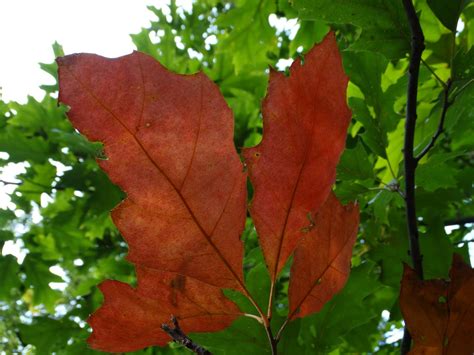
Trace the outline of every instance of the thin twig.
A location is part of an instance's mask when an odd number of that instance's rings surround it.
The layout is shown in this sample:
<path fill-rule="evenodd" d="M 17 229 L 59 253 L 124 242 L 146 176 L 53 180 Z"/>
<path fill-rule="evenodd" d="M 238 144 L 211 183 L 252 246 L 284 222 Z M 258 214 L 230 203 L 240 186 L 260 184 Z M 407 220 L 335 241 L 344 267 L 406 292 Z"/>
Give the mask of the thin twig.
<path fill-rule="evenodd" d="M 421 59 L 421 61 L 425 66 L 432 74 L 445 89 L 446 89 L 448 84 L 441 79 L 431 67 L 424 59 Z"/>
<path fill-rule="evenodd" d="M 243 316 L 257 320 L 260 324 L 264 324 L 264 320 L 260 317 L 256 315 L 247 313 L 244 313 Z"/>
<path fill-rule="evenodd" d="M 390 183 L 388 184 L 377 178 L 374 179 L 385 186 L 382 190 L 387 190 L 392 192 L 396 192 L 403 198 L 401 199 L 405 199 L 405 196 L 403 192 L 400 188 L 399 182 L 397 181 L 393 182 L 395 183 Z"/>
<path fill-rule="evenodd" d="M 391 174 L 393 178 L 393 179 L 397 180 L 397 176 L 395 174 L 390 161 L 387 156 L 386 162 L 387 160 L 387 164 L 389 168 Z"/>
<path fill-rule="evenodd" d="M 461 88 L 454 90 L 453 97 L 451 101 L 452 101 L 465 89 L 471 84 L 474 83 L 474 79 L 470 79 L 469 81 L 464 84 Z"/>
<path fill-rule="evenodd" d="M 280 328 L 276 336 L 276 338 L 275 338 L 277 342 L 279 341 L 283 332 L 285 328 L 289 322 L 289 319 L 287 318 Z"/>
<path fill-rule="evenodd" d="M 165 323 L 161 325 L 161 328 L 177 343 L 181 344 L 195 353 L 201 355 L 211 355 L 211 353 L 207 350 L 192 341 L 182 330 L 179 325 L 177 318 L 172 315 L 171 320 L 173 327 L 171 327 Z"/>
<path fill-rule="evenodd" d="M 272 355 L 277 355 L 277 349 L 275 340 L 273 336 L 270 324 L 271 324 L 270 318 L 266 316 L 262 310 L 248 291 L 245 287 L 243 288 L 244 294 L 253 305 L 259 314 L 260 316 L 258 320 L 263 326 L 265 330 L 271 349 Z"/>
<path fill-rule="evenodd" d="M 4 184 L 5 185 L 15 185 L 19 186 L 23 185 L 24 182 L 27 182 L 42 188 L 49 190 L 55 187 L 51 186 L 49 186 L 38 183 L 32 180 L 25 177 L 22 177 L 22 181 L 16 182 L 12 181 L 8 181 L 1 179 L 0 178 L 0 183 Z"/>
<path fill-rule="evenodd" d="M 444 223 L 445 226 L 457 225 L 474 224 L 474 216 L 469 216 L 467 217 L 462 217 L 454 219 L 446 220 Z"/>
<path fill-rule="evenodd" d="M 474 239 L 468 239 L 470 240 L 465 240 L 457 242 L 456 244 L 459 245 L 469 243 L 474 242 Z"/>
<path fill-rule="evenodd" d="M 8 181 L 0 179 L 0 183 L 4 184 L 5 185 L 18 185 L 18 186 L 22 184 L 22 182 L 16 182 Z"/>
<path fill-rule="evenodd" d="M 277 355 L 277 349 L 278 339 L 274 337 L 272 332 L 271 325 L 269 324 L 266 329 L 266 332 L 269 338 L 269 340 L 271 347 L 272 355 Z"/>
<path fill-rule="evenodd" d="M 410 254 L 415 271 L 419 278 L 423 280 L 422 256 L 420 250 L 417 223 L 415 200 L 415 173 L 417 162 L 414 156 L 413 150 L 417 115 L 417 102 L 419 71 L 422 53 L 424 49 L 424 35 L 415 9 L 412 0 L 403 0 L 403 3 L 412 35 L 410 60 L 409 67 L 409 79 L 407 93 L 406 117 L 405 128 L 404 151 L 405 185 L 405 199 L 407 226 L 409 238 Z M 405 326 L 404 336 L 401 347 L 401 353 L 406 355 L 409 351 L 411 346 L 411 336 Z"/>
<path fill-rule="evenodd" d="M 434 145 L 436 141 L 441 134 L 444 130 L 444 124 L 446 116 L 447 111 L 452 102 L 449 99 L 449 92 L 451 85 L 451 80 L 448 80 L 447 84 L 444 90 L 444 94 L 442 111 L 438 127 L 435 133 L 428 144 L 427 144 L 415 159 L 417 164 L 428 152 Z"/>

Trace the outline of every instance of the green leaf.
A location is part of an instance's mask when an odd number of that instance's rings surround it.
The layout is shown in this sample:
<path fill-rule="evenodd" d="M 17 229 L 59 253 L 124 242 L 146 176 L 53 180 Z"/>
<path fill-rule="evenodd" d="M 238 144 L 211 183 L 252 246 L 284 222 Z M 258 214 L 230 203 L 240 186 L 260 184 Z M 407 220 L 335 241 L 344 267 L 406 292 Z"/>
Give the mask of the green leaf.
<path fill-rule="evenodd" d="M 390 202 L 397 197 L 394 192 L 386 190 L 382 190 L 374 197 L 375 198 L 368 203 L 373 204 L 374 216 L 382 223 L 389 225 L 388 216 L 390 209 Z"/>
<path fill-rule="evenodd" d="M 307 347 L 303 340 L 300 336 L 301 328 L 301 319 L 297 319 L 290 322 L 286 327 L 284 331 L 284 335 L 278 343 L 278 354 L 303 354 L 307 353 Z"/>
<path fill-rule="evenodd" d="M 43 304 L 48 311 L 52 312 L 56 302 L 60 296 L 59 292 L 51 289 L 49 286 L 49 282 L 63 282 L 62 278 L 49 272 L 49 266 L 43 262 L 39 257 L 28 254 L 25 259 L 22 265 L 26 275 L 26 284 L 33 289 L 32 305 L 38 305 Z"/>
<path fill-rule="evenodd" d="M 369 156 L 361 143 L 358 141 L 354 149 L 346 149 L 341 157 L 337 170 L 338 178 L 350 180 L 357 179 L 363 180 L 366 179 L 370 179 L 374 177 L 372 165 L 369 160 Z"/>
<path fill-rule="evenodd" d="M 473 81 L 474 79 L 474 49 L 472 48 L 468 51 L 460 50 L 454 58 L 452 71 L 453 89 L 453 94 L 456 95 L 460 93 L 459 91 L 466 87 L 466 85 L 474 85 Z"/>
<path fill-rule="evenodd" d="M 353 50 L 366 50 L 380 52 L 390 59 L 404 58 L 410 47 L 409 41 L 410 33 L 407 23 L 406 16 L 401 1 L 383 0 L 355 0 L 351 1 L 339 0 L 321 0 L 317 1 L 309 0 L 295 0 L 295 8 L 299 10 L 300 18 L 305 20 L 314 19 L 324 20 L 328 23 L 347 24 L 351 24 L 360 27 L 362 31 L 360 37 L 350 48 Z"/>
<path fill-rule="evenodd" d="M 214 354 L 236 355 L 247 354 L 251 355 L 270 354 L 271 352 L 264 329 L 256 320 L 246 317 L 240 317 L 228 328 L 222 331 L 214 333 L 196 333 L 189 335 L 193 340 L 203 346 Z"/>
<path fill-rule="evenodd" d="M 276 43 L 275 31 L 270 25 L 268 21 L 269 15 L 275 11 L 275 0 L 262 0 L 258 1 L 250 0 L 244 0 L 238 2 L 235 7 L 228 12 L 221 15 L 217 20 L 217 26 L 221 28 L 233 28 L 226 35 L 221 37 L 218 51 L 229 51 L 233 53 L 232 57 L 232 61 L 235 67 L 235 72 L 239 74 L 245 69 L 251 70 L 256 69 L 265 69 L 271 62 L 266 53 L 276 48 Z"/>
<path fill-rule="evenodd" d="M 410 264 L 410 260 L 408 252 L 409 248 L 408 243 L 408 238 L 406 234 L 406 229 L 405 225 L 399 226 L 403 229 L 397 229 L 396 226 L 392 225 L 390 235 L 388 239 L 378 245 L 372 252 L 372 260 L 378 261 L 382 267 L 381 282 L 387 285 L 397 288 L 399 287 L 403 269 L 403 262 Z"/>
<path fill-rule="evenodd" d="M 44 90 L 48 93 L 58 92 L 58 78 L 57 71 L 58 69 L 57 64 L 55 61 L 52 63 L 46 64 L 44 63 L 40 63 L 40 68 L 52 76 L 53 76 L 55 84 L 51 85 L 41 85 L 40 88 Z M 55 59 L 56 58 L 64 55 L 63 47 L 57 42 L 54 42 L 52 46 L 52 47 Z"/>
<path fill-rule="evenodd" d="M 368 262 L 352 270 L 348 282 L 342 291 L 329 302 L 324 307 L 319 313 L 302 319 L 300 335 L 303 339 L 306 348 L 319 353 L 328 353 L 343 342 L 343 336 L 350 331 L 365 324 L 370 321 L 379 317 L 380 306 L 390 307 L 396 297 L 396 293 L 390 290 L 378 282 L 378 273 L 375 263 Z M 378 296 L 377 293 L 389 291 L 389 301 L 380 302 L 377 307 L 368 307 L 371 303 L 371 297 L 387 297 L 385 296 Z"/>
<path fill-rule="evenodd" d="M 56 350 L 66 346 L 67 342 L 70 338 L 80 327 L 75 323 L 66 319 L 57 320 L 46 317 L 37 317 L 30 325 L 22 324 L 19 326 L 21 339 L 27 344 L 31 344 L 35 346 L 37 354 L 51 354 Z"/>
<path fill-rule="evenodd" d="M 49 133 L 53 130 L 64 129 L 73 130 L 71 124 L 66 120 L 65 113 L 66 110 L 64 106 L 58 107 L 57 102 L 54 98 L 47 96 L 40 102 L 29 95 L 27 104 L 23 105 L 13 102 L 9 104 L 11 108 L 17 112 L 12 118 L 8 120 L 9 125 L 11 125 L 26 133 L 37 135 L 47 138 Z"/>
<path fill-rule="evenodd" d="M 355 201 L 355 200 L 359 199 L 360 195 L 365 193 L 369 191 L 368 187 L 356 182 L 350 181 L 343 181 L 337 185 L 335 191 L 336 196 L 340 199 L 341 202 L 345 204 L 351 201 Z"/>
<path fill-rule="evenodd" d="M 330 29 L 328 25 L 324 21 L 318 20 L 306 20 L 300 21 L 300 27 L 295 37 L 290 44 L 290 54 L 294 54 L 300 46 L 303 48 L 303 51 L 307 51 L 316 43 L 321 42 Z"/>
<path fill-rule="evenodd" d="M 176 44 L 176 29 L 173 25 L 173 21 L 176 21 L 178 16 L 174 10 L 171 15 L 173 19 L 171 23 L 169 23 L 164 15 L 153 7 L 149 7 L 155 14 L 159 15 L 159 20 L 157 30 L 159 29 L 162 34 L 159 38 L 159 44 L 151 41 L 150 36 L 150 29 L 142 29 L 139 33 L 131 35 L 132 40 L 139 51 L 146 53 L 152 56 L 167 68 L 179 73 L 193 73 L 199 70 L 201 64 L 198 60 L 190 58 L 185 49 L 179 49 Z"/>
<path fill-rule="evenodd" d="M 271 282 L 268 270 L 265 264 L 263 261 L 251 269 L 247 275 L 246 281 L 246 285 L 249 291 L 253 296 L 255 300 L 262 310 L 266 313 L 269 299 L 269 295 Z M 260 253 L 262 252 L 258 249 L 257 249 Z"/>
<path fill-rule="evenodd" d="M 422 186 L 425 190 L 430 191 L 434 191 L 438 189 L 443 188 L 455 187 L 457 183 L 456 175 L 457 171 L 457 167 L 452 167 L 445 163 L 432 163 L 429 161 L 426 163 L 420 165 L 417 169 L 416 175 L 416 179 L 417 185 Z"/>
<path fill-rule="evenodd" d="M 5 230 L 0 230 L 0 250 L 3 246 L 5 241 L 12 240 L 14 239 L 14 235 L 11 231 Z"/>
<path fill-rule="evenodd" d="M 452 149 L 458 150 L 462 149 L 468 151 L 474 149 L 474 140 L 472 139 L 474 132 L 474 111 L 473 107 L 474 97 L 474 83 L 466 87 L 456 98 L 453 104 L 449 108 L 446 115 L 446 129 L 450 131 L 450 135 L 452 140 Z"/>
<path fill-rule="evenodd" d="M 428 4 L 437 17 L 443 24 L 447 28 L 453 32 L 456 32 L 457 23 L 460 15 L 462 11 L 472 0 L 448 0 L 450 1 L 442 0 L 427 0 Z"/>
<path fill-rule="evenodd" d="M 85 137 L 81 135 L 76 132 L 67 132 L 56 130 L 51 133 L 51 140 L 58 143 L 62 146 L 69 148 L 72 152 L 79 155 L 83 154 L 96 158 L 94 157 L 100 158 L 102 154 L 102 144 L 98 142 L 89 142 Z"/>
<path fill-rule="evenodd" d="M 4 301 L 10 299 L 11 295 L 11 290 L 17 288 L 20 284 L 20 280 L 18 276 L 19 266 L 15 257 L 11 255 L 7 255 L 3 256 L 0 256 L 0 300 Z"/>
<path fill-rule="evenodd" d="M 404 128 L 404 120 L 400 120 L 396 129 L 388 134 L 388 145 L 386 150 L 387 156 L 387 160 L 383 160 L 379 158 L 374 169 L 385 168 L 384 173 L 380 179 L 385 183 L 390 183 L 391 181 L 399 176 L 399 166 L 403 159 Z"/>
<path fill-rule="evenodd" d="M 42 192 L 50 192 L 52 188 L 52 185 L 56 176 L 56 169 L 53 165 L 48 162 L 44 164 L 36 164 L 31 168 L 28 169 L 26 173 L 18 176 L 19 179 L 23 181 L 21 185 L 16 190 L 22 193 L 22 197 L 27 198 L 35 202 L 39 205 L 41 203 L 40 199 Z"/>
<path fill-rule="evenodd" d="M 420 246 L 423 256 L 423 265 L 424 275 L 426 279 L 442 278 L 447 279 L 451 265 L 452 256 L 454 248 L 445 233 L 442 221 L 438 221 L 437 225 L 432 224 L 428 226 L 426 235 L 420 235 Z"/>
<path fill-rule="evenodd" d="M 363 125 L 364 131 L 360 135 L 365 144 L 376 154 L 386 159 L 386 153 L 385 149 L 388 145 L 387 134 L 381 126 L 380 121 L 373 118 L 363 99 L 354 97 L 349 97 L 349 105 L 352 110 L 354 118 Z"/>
<path fill-rule="evenodd" d="M 47 142 L 43 138 L 39 137 L 26 136 L 19 131 L 10 127 L 0 130 L 0 151 L 7 152 L 9 155 L 9 162 L 15 162 L 32 161 L 41 163 L 47 160 L 49 156 L 49 147 Z"/>
<path fill-rule="evenodd" d="M 343 58 L 345 69 L 350 78 L 351 82 L 358 86 L 365 98 L 365 102 L 368 108 L 373 111 L 375 117 L 379 122 L 380 128 L 388 133 L 394 130 L 399 120 L 399 116 L 394 111 L 394 104 L 397 98 L 405 93 L 405 80 L 396 78 L 390 78 L 387 89 L 382 90 L 382 86 L 388 79 L 383 76 L 387 69 L 389 62 L 385 57 L 377 53 L 365 52 L 345 52 Z"/>
<path fill-rule="evenodd" d="M 5 209 L 0 209 L 0 229 L 2 229 L 6 227 L 10 227 L 11 221 L 16 217 L 13 211 Z"/>

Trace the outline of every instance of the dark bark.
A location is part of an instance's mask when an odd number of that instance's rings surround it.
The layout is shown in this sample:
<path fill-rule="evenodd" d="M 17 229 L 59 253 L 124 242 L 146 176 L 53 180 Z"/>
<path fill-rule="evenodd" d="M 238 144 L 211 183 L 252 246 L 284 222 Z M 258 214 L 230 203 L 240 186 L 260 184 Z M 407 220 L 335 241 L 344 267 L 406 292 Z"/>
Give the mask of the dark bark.
<path fill-rule="evenodd" d="M 205 349 L 201 346 L 193 342 L 182 330 L 179 325 L 178 321 L 176 317 L 172 316 L 171 320 L 173 324 L 173 327 L 171 327 L 167 324 L 162 324 L 161 328 L 176 342 L 184 346 L 192 351 L 197 354 L 202 355 L 212 355 L 209 351 Z"/>
<path fill-rule="evenodd" d="M 409 68 L 409 80 L 407 94 L 406 114 L 404 148 L 405 188 L 405 195 L 406 217 L 410 249 L 409 253 L 413 264 L 414 269 L 419 278 L 423 279 L 422 255 L 420 250 L 416 211 L 415 194 L 415 173 L 417 164 L 417 160 L 413 153 L 416 122 L 417 118 L 417 104 L 418 82 L 421 57 L 424 47 L 424 36 L 412 0 L 403 0 L 403 3 L 409 24 L 412 36 L 411 43 L 411 50 Z M 401 347 L 401 353 L 406 354 L 410 350 L 411 344 L 411 336 L 405 326 L 404 336 Z"/>

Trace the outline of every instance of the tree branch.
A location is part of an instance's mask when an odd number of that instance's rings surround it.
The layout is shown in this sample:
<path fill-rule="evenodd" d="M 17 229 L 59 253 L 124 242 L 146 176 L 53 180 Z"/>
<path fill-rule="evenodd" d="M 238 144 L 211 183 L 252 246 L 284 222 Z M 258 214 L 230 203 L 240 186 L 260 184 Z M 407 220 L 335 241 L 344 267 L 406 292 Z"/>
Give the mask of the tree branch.
<path fill-rule="evenodd" d="M 409 79 L 407 93 L 404 151 L 405 185 L 405 201 L 407 226 L 409 238 L 410 254 L 415 271 L 419 278 L 423 280 L 422 256 L 420 250 L 416 213 L 415 196 L 415 173 L 417 162 L 413 152 L 415 131 L 417 115 L 417 101 L 418 81 L 421 58 L 422 53 L 424 49 L 424 35 L 415 9 L 412 0 L 403 0 L 403 3 L 409 24 L 412 36 L 410 61 L 409 66 Z M 411 344 L 411 336 L 405 326 L 404 336 L 401 347 L 401 353 L 406 354 L 410 350 Z"/>
<path fill-rule="evenodd" d="M 469 243 L 474 242 L 474 239 L 470 239 L 468 240 L 463 240 L 456 243 L 458 245 Z"/>
<path fill-rule="evenodd" d="M 271 347 L 272 355 L 277 355 L 277 349 L 278 339 L 273 336 L 272 330 L 270 324 L 266 327 L 266 331 L 269 338 L 269 340 Z"/>
<path fill-rule="evenodd" d="M 211 355 L 211 353 L 207 350 L 192 341 L 182 330 L 179 325 L 177 318 L 175 316 L 171 316 L 171 321 L 173 324 L 173 328 L 166 324 L 162 324 L 161 327 L 175 342 L 181 344 L 195 353 L 201 355 Z"/>
<path fill-rule="evenodd" d="M 444 223 L 445 226 L 458 225 L 462 225 L 474 223 L 474 216 L 470 216 L 466 217 L 462 217 L 454 219 L 446 220 Z"/>
<path fill-rule="evenodd" d="M 444 124 L 447 111 L 452 102 L 449 99 L 449 92 L 451 85 L 451 80 L 448 81 L 444 90 L 444 94 L 443 105 L 442 111 L 438 127 L 435 133 L 428 144 L 426 145 L 420 153 L 415 159 L 417 164 L 428 152 L 434 145 L 436 141 L 443 131 L 444 129 Z"/>
<path fill-rule="evenodd" d="M 0 179 L 0 183 L 2 183 L 4 185 L 18 185 L 18 186 L 22 184 L 22 182 L 16 182 L 8 181 Z"/>
<path fill-rule="evenodd" d="M 436 73 L 431 67 L 425 60 L 421 59 L 421 61 L 425 66 L 432 74 L 445 89 L 446 89 L 447 85 Z"/>

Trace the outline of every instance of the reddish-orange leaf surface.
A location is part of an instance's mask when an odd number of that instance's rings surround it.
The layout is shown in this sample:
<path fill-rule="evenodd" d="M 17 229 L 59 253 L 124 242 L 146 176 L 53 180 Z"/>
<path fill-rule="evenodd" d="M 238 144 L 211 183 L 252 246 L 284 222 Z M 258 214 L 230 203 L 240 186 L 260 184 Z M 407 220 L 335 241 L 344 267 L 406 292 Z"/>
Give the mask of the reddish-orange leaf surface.
<path fill-rule="evenodd" d="M 171 315 L 179 315 L 181 328 L 186 332 L 208 332 L 217 331 L 229 326 L 234 319 L 240 315 L 239 309 L 223 295 L 219 288 L 175 273 L 164 272 L 142 267 L 137 267 L 138 287 L 134 289 L 128 285 L 117 281 L 105 281 L 99 286 L 105 297 L 104 305 L 88 320 L 94 331 L 88 342 L 93 348 L 113 352 L 123 352 L 137 350 L 152 345 L 166 345 L 170 339 L 168 335 L 161 330 L 161 325 L 169 320 Z"/>
<path fill-rule="evenodd" d="M 414 347 L 409 354 L 422 354 L 471 355 L 474 351 L 474 270 L 464 263 L 461 256 L 455 254 L 450 272 L 450 282 L 439 280 L 431 280 L 425 281 L 419 280 L 414 270 L 405 265 L 400 294 L 400 306 L 408 328 L 414 340 Z"/>
<path fill-rule="evenodd" d="M 344 73 L 334 34 L 331 33 L 305 56 L 303 65 L 299 59 L 292 64 L 289 77 L 271 70 L 268 94 L 263 104 L 264 129 L 262 142 L 256 147 L 245 150 L 244 154 L 249 170 L 250 179 L 254 188 L 254 196 L 250 207 L 250 211 L 255 224 L 268 268 L 274 281 L 299 241 L 304 235 L 303 230 L 309 224 L 308 213 L 314 215 L 326 199 L 335 178 L 335 169 L 345 144 L 346 133 L 351 114 L 346 104 L 346 91 L 348 79 Z"/>
<path fill-rule="evenodd" d="M 127 241 L 130 249 L 128 259 L 137 265 L 158 271 L 176 273 L 174 278 L 186 280 L 186 285 L 191 285 L 198 280 L 217 287 L 243 289 L 242 261 L 243 247 L 239 238 L 244 226 L 246 211 L 246 176 L 233 144 L 233 121 L 232 114 L 215 84 L 202 73 L 187 76 L 171 73 L 149 56 L 137 52 L 114 60 L 88 54 L 72 55 L 59 59 L 60 101 L 71 107 L 68 116 L 76 128 L 91 140 L 103 142 L 107 159 L 98 162 L 110 178 L 126 192 L 128 198 L 112 212 L 113 220 Z M 104 308 L 93 317 L 94 333 L 92 341 L 103 349 L 113 348 L 121 338 L 112 341 L 102 327 L 110 321 L 121 325 L 120 313 L 114 312 L 114 307 L 136 304 L 137 299 L 144 302 L 143 311 L 135 314 L 134 324 L 143 322 L 149 325 L 169 320 L 171 305 L 159 303 L 141 287 L 134 291 L 124 284 L 106 283 L 103 287 L 106 299 Z M 213 313 L 227 307 L 231 313 L 236 311 L 222 297 L 201 298 L 196 315 L 203 317 L 197 328 L 189 326 L 188 330 L 197 331 L 204 327 L 222 328 L 229 320 L 228 315 L 215 325 Z M 147 338 L 140 337 L 140 344 L 164 343 L 156 334 Z M 191 317 L 192 312 L 178 307 L 175 316 Z M 187 289 L 177 291 L 183 299 L 189 296 Z M 193 291 L 189 297 L 193 299 L 198 295 Z M 209 311 L 208 316 L 203 316 L 203 311 Z M 146 311 L 155 302 L 155 308 Z"/>
<path fill-rule="evenodd" d="M 244 285 L 242 270 L 243 247 L 240 238 L 246 215 L 246 174 L 233 145 L 233 128 L 232 115 L 217 87 L 203 74 L 184 76 L 171 73 L 149 56 L 139 53 L 134 54 L 112 60 L 87 53 L 59 58 L 60 100 L 71 107 L 68 115 L 75 127 L 91 140 L 103 142 L 107 160 L 98 161 L 110 178 L 126 192 L 128 198 L 112 212 L 113 220 L 129 244 L 128 259 L 136 265 L 138 284 L 136 288 L 118 281 L 106 281 L 100 286 L 105 298 L 104 304 L 89 320 L 94 330 L 89 342 L 94 348 L 109 351 L 132 351 L 151 345 L 164 345 L 169 339 L 160 326 L 176 315 L 184 332 L 216 331 L 227 327 L 242 312 L 224 296 L 220 288 L 231 288 L 241 291 L 255 304 Z M 330 192 L 335 176 L 335 168 L 345 143 L 346 131 L 351 115 L 345 103 L 346 79 L 334 35 L 330 35 L 306 56 L 304 65 L 298 60 L 292 65 L 289 78 L 272 70 L 268 95 L 263 106 L 265 136 L 260 146 L 244 151 L 255 192 L 251 209 L 267 264 L 274 281 L 288 258 L 296 248 L 290 288 L 290 320 L 319 310 L 343 285 L 349 273 L 351 252 L 358 226 L 358 208 L 354 205 L 342 206 Z M 268 325 L 269 321 L 258 308 L 262 324 Z"/>
<path fill-rule="evenodd" d="M 359 208 L 354 204 L 343 206 L 331 192 L 328 198 L 310 226 L 306 227 L 306 234 L 300 242 L 294 253 L 294 259 L 291 269 L 291 274 L 289 290 L 289 318 L 303 317 L 320 310 L 345 284 L 349 276 L 352 251 L 357 235 L 359 220 Z"/>

